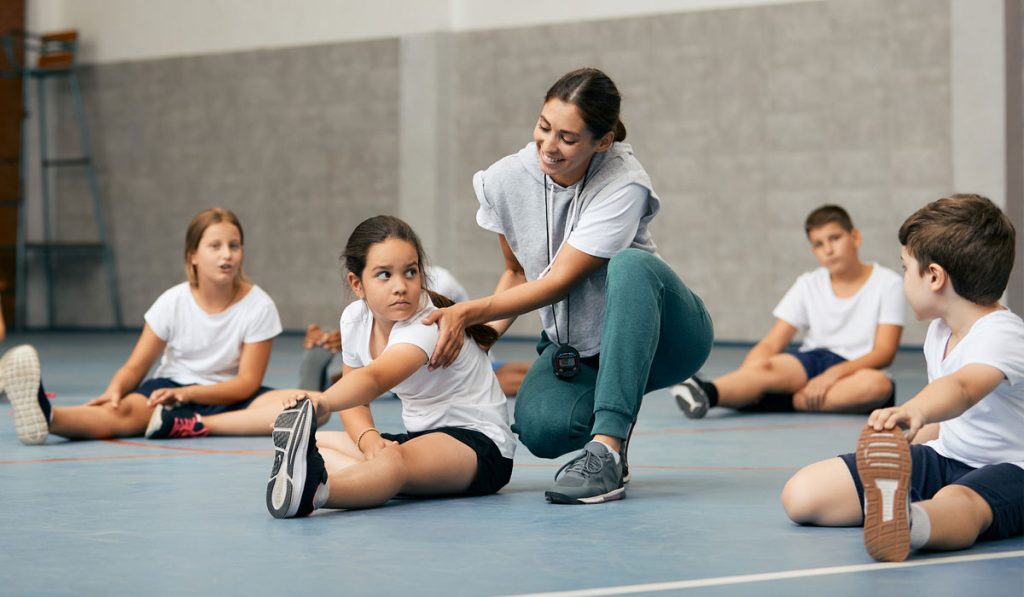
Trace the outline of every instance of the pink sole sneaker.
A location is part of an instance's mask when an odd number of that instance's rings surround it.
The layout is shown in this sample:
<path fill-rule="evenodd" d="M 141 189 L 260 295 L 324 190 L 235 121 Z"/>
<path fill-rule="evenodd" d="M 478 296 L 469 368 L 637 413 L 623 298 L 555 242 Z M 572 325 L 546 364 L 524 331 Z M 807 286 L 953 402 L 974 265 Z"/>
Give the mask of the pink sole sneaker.
<path fill-rule="evenodd" d="M 908 506 L 911 474 L 911 457 L 908 443 L 901 429 L 879 431 L 866 427 L 860 434 L 856 454 L 857 469 L 864 488 L 864 543 L 869 555 L 877 561 L 888 562 L 903 562 L 908 557 L 910 542 L 910 531 Z"/>

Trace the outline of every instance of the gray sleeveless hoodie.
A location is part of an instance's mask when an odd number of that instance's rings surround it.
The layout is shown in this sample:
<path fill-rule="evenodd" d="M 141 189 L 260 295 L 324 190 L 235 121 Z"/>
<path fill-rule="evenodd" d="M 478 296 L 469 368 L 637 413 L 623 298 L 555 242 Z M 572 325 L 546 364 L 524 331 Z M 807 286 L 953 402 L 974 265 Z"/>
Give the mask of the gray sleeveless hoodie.
<path fill-rule="evenodd" d="M 576 221 L 585 220 L 587 211 L 630 184 L 637 184 L 648 190 L 647 207 L 630 246 L 657 255 L 656 246 L 647 228 L 648 223 L 660 209 L 660 200 L 654 192 L 649 176 L 634 156 L 630 145 L 616 141 L 607 152 L 595 154 L 576 204 L 572 205 L 578 183 L 566 189 L 547 179 L 539 168 L 537 146 L 532 142 L 515 154 L 506 157 L 474 175 L 473 184 L 480 206 L 476 221 L 484 228 L 504 235 L 529 280 L 536 280 L 549 265 L 548 253 L 554 256 L 569 232 L 567 225 L 570 208 L 580 213 Z M 570 342 L 585 357 L 599 354 L 605 305 L 604 292 L 607 269 L 605 264 L 572 289 L 567 300 L 563 299 L 554 308 L 543 306 L 539 312 L 544 329 L 552 341 Z M 550 210 L 550 240 L 546 231 L 544 186 L 547 182 Z"/>

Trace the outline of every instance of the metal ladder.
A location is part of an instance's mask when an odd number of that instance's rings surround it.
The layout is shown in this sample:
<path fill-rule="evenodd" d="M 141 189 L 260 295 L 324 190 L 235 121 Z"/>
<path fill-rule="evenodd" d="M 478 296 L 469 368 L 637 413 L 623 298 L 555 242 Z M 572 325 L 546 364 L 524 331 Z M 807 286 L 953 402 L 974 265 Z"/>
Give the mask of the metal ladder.
<path fill-rule="evenodd" d="M 41 254 L 44 263 L 46 286 L 47 328 L 55 328 L 56 308 L 55 276 L 57 255 L 97 255 L 102 259 L 115 328 L 123 328 L 123 321 L 113 251 L 108 241 L 102 202 L 82 97 L 76 71 L 76 57 L 78 46 L 77 31 L 71 30 L 44 34 L 16 31 L 0 37 L 6 61 L 0 76 L 21 78 L 23 105 L 17 205 L 18 209 L 16 252 L 16 304 L 15 327 L 22 330 L 26 327 L 27 301 L 28 256 L 32 251 Z M 96 228 L 96 241 L 62 242 L 55 238 L 52 224 L 50 174 L 64 167 L 85 168 Z M 46 84 L 49 79 L 66 79 L 70 88 L 79 140 L 80 156 L 55 158 L 48 155 Z M 42 242 L 28 242 L 26 226 L 26 197 L 25 188 L 27 164 L 26 129 L 28 119 L 29 81 L 35 81 L 36 92 L 43 229 Z M 35 67 L 29 58 L 35 55 Z"/>

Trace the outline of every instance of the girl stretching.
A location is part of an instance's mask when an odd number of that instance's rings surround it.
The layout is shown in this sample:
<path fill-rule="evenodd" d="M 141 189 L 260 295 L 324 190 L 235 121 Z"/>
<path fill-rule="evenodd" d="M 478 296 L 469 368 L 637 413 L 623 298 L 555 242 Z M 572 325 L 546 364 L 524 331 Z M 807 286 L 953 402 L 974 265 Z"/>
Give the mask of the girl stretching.
<path fill-rule="evenodd" d="M 378 216 L 362 222 L 350 236 L 344 252 L 349 285 L 360 300 L 350 303 L 341 316 L 343 377 L 322 394 L 292 394 L 274 425 L 275 458 L 266 494 L 267 509 L 276 518 L 304 516 L 321 507 L 352 509 L 380 506 L 399 493 L 420 496 L 493 494 L 510 480 L 515 440 L 509 427 L 506 400 L 482 346 L 489 347 L 498 337 L 494 329 L 484 325 L 470 326 L 465 332 L 475 341 L 465 343 L 450 368 L 431 372 L 426 365 L 438 339 L 438 328 L 420 323 L 429 313 L 452 302 L 426 288 L 421 274 L 426 262 L 418 238 L 408 224 L 394 217 Z M 375 429 L 368 403 L 390 389 L 401 399 L 406 434 L 382 433 Z M 346 433 L 322 433 L 317 437 L 316 413 L 321 417 L 340 410 Z"/>
<path fill-rule="evenodd" d="M 8 365 L 15 380 L 8 385 L 19 438 L 26 444 L 42 444 L 50 433 L 70 439 L 93 439 L 144 435 L 152 439 L 203 436 L 210 434 L 263 435 L 280 410 L 281 401 L 294 390 L 270 391 L 261 384 L 271 353 L 271 341 L 282 329 L 276 306 L 267 294 L 249 280 L 242 270 L 244 233 L 237 217 L 229 209 L 209 208 L 196 215 L 187 229 L 184 261 L 188 280 L 165 291 L 146 313 L 144 330 L 127 361 L 114 375 L 104 393 L 84 405 L 65 408 L 52 408 L 41 388 L 40 369 L 36 351 L 20 351 Z M 161 363 L 153 379 L 142 382 L 147 372 L 162 354 Z"/>

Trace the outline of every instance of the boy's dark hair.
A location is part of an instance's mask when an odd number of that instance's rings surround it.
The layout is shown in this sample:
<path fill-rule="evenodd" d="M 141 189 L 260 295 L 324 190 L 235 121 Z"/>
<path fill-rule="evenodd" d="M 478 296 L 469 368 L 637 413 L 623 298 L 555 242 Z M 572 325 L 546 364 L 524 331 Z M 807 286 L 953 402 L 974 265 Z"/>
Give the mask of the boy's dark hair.
<path fill-rule="evenodd" d="M 441 308 L 452 306 L 454 302 L 450 298 L 435 292 L 428 287 L 426 274 L 427 262 L 425 253 L 418 237 L 409 224 L 396 217 L 384 215 L 378 215 L 363 221 L 352 232 L 341 257 L 350 272 L 361 278 L 366 265 L 367 256 L 371 246 L 391 238 L 395 238 L 409 242 L 416 250 L 422 282 L 421 286 L 436 307 Z M 476 324 L 467 327 L 466 332 L 479 344 L 488 348 L 499 338 L 495 329 L 485 324 Z"/>
<path fill-rule="evenodd" d="M 829 223 L 836 223 L 848 232 L 852 232 L 854 226 L 851 217 L 845 209 L 837 205 L 828 204 L 817 208 L 808 215 L 805 221 L 805 234 L 809 235 L 812 230 L 822 227 Z"/>
<path fill-rule="evenodd" d="M 906 219 L 899 231 L 899 241 L 918 262 L 920 275 L 933 263 L 945 269 L 957 294 L 967 300 L 980 305 L 991 305 L 998 301 L 1006 288 L 1014 260 L 1015 230 L 1008 217 L 988 198 L 974 194 L 957 194 L 930 203 Z"/>

